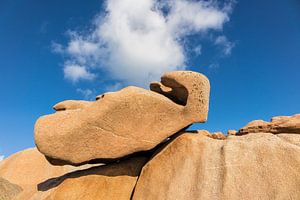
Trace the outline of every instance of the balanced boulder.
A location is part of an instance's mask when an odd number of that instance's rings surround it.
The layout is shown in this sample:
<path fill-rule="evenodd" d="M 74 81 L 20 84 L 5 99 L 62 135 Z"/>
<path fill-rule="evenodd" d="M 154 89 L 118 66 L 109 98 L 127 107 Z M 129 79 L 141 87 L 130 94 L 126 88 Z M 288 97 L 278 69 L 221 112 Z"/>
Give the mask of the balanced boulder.
<path fill-rule="evenodd" d="M 76 108 L 76 101 L 65 101 L 58 104 L 53 108 L 59 111 L 53 114 L 44 116 L 38 119 L 35 126 L 35 142 L 40 152 L 53 160 L 59 160 L 76 165 L 88 162 L 96 159 L 105 162 L 129 155 L 136 152 L 149 150 L 153 148 L 170 136 L 182 129 L 195 122 L 206 122 L 208 111 L 210 85 L 208 79 L 203 75 L 195 72 L 187 71 L 176 71 L 164 74 L 161 79 L 161 83 L 151 83 L 151 91 L 136 87 L 130 86 L 119 91 L 98 96 L 96 101 L 92 102 L 82 102 L 81 100 Z"/>

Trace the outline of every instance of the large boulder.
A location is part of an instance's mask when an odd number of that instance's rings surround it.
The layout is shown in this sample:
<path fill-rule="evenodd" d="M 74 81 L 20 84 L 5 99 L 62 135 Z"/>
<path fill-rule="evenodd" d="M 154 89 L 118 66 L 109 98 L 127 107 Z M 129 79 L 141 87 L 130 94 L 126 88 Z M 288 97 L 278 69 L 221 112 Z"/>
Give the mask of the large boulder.
<path fill-rule="evenodd" d="M 65 101 L 55 105 L 56 113 L 44 116 L 38 119 L 35 126 L 35 142 L 40 152 L 53 160 L 57 160 L 76 165 L 88 162 L 96 159 L 105 162 L 124 157 L 136 152 L 150 150 L 175 133 L 189 125 L 195 122 L 205 122 L 207 118 L 210 86 L 207 78 L 203 75 L 195 72 L 187 71 L 177 71 L 164 74 L 161 79 L 161 83 L 151 83 L 151 91 L 136 87 L 127 87 L 117 92 L 109 93 L 97 97 L 97 101 L 91 102 L 80 101 L 76 108 L 76 101 Z"/>
<path fill-rule="evenodd" d="M 270 122 L 266 122 L 262 120 L 255 120 L 249 123 L 244 127 L 240 129 L 237 135 L 241 135 L 250 133 L 254 133 L 263 132 L 276 134 L 281 133 L 300 133 L 300 114 L 295 114 L 297 115 L 289 116 L 281 116 L 273 117 Z"/>
<path fill-rule="evenodd" d="M 185 199 L 194 200 L 228 199 L 232 200 L 247 199 L 300 199 L 300 134 L 280 134 L 276 135 L 269 133 L 263 133 L 249 134 L 241 136 L 229 136 L 224 140 L 213 139 L 202 134 L 188 133 L 184 133 L 178 137 L 155 155 L 144 167 L 138 180 L 132 200 L 151 200 L 155 199 L 174 200 L 181 200 Z"/>

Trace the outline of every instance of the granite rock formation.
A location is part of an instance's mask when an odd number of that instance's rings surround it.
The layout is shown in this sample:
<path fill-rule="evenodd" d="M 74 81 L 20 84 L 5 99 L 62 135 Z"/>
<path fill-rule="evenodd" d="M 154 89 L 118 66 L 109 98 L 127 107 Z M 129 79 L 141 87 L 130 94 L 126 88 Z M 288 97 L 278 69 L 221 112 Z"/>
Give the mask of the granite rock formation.
<path fill-rule="evenodd" d="M 183 128 L 194 122 L 203 122 L 207 119 L 209 91 L 209 82 L 203 75 L 193 72 L 170 72 L 162 76 L 161 83 L 155 82 L 150 84 L 151 91 L 135 87 L 128 87 L 116 92 L 97 96 L 95 102 L 69 100 L 58 103 L 54 107 L 57 113 L 39 118 L 35 127 L 35 141 L 39 150 L 35 148 L 22 151 L 11 156 L 0 162 L 0 200 L 93 200 L 97 199 L 108 200 L 201 200 L 222 199 L 226 200 L 255 199 L 270 199 L 275 200 L 300 199 L 300 115 L 273 117 L 270 123 L 259 120 L 253 121 L 238 131 L 228 130 L 227 135 L 220 132 L 211 133 L 206 130 L 187 131 Z M 73 164 L 61 166 L 52 164 Z"/>
<path fill-rule="evenodd" d="M 205 122 L 207 118 L 210 85 L 208 79 L 203 75 L 195 72 L 187 71 L 177 71 L 164 74 L 161 79 L 161 83 L 152 83 L 151 88 L 153 91 L 131 86 L 116 92 L 105 94 L 97 98 L 98 100 L 94 102 L 89 102 L 79 101 L 76 108 L 76 101 L 64 101 L 54 106 L 58 112 L 50 115 L 44 116 L 38 119 L 35 126 L 35 142 L 40 152 L 50 158 L 64 161 L 76 165 L 97 159 L 108 160 L 112 160 L 129 155 L 136 152 L 150 150 L 172 135 L 189 125 L 195 122 Z M 165 91 L 168 87 L 169 92 Z"/>
<path fill-rule="evenodd" d="M 5 179 L 4 178 L 0 178 L 0 200 L 9 200 L 13 198 L 22 191 L 22 188 L 19 186 L 11 183 Z"/>
<path fill-rule="evenodd" d="M 81 170 L 65 175 L 59 179 L 60 184 L 57 187 L 45 200 L 64 200 L 68 199 L 93 200 L 99 199 L 104 200 L 129 200 L 133 192 L 139 174 L 142 168 L 146 161 L 146 157 L 135 157 L 118 163 L 89 168 L 85 170 Z"/>
<path fill-rule="evenodd" d="M 292 199 L 300 199 L 300 132 L 294 133 L 273 133 L 260 132 L 238 135 L 229 135 L 225 138 L 214 137 L 215 133 L 210 133 L 204 129 L 195 131 L 184 131 L 180 132 L 160 146 L 152 153 L 145 156 L 133 155 L 126 159 L 109 164 L 84 165 L 79 167 L 69 166 L 53 166 L 46 160 L 44 156 L 35 149 L 29 149 L 11 156 L 0 162 L 0 178 L 10 185 L 1 196 L 6 200 L 54 200 L 67 199 L 72 200 L 81 199 L 85 200 L 94 199 L 139 200 L 156 199 L 160 200 L 175 199 L 181 200 L 212 199 L 273 199 L 277 200 Z"/>
<path fill-rule="evenodd" d="M 75 167 L 67 166 L 52 166 L 45 158 L 36 148 L 32 148 L 17 153 L 11 156 L 0 162 L 0 177 L 21 188 L 22 189 L 14 199 L 21 200 L 27 200 L 42 199 L 46 196 L 51 192 L 50 190 L 45 192 L 38 191 L 38 184 L 44 181 L 64 174 L 71 171 Z"/>
<path fill-rule="evenodd" d="M 159 152 L 144 166 L 137 183 L 133 197 L 133 200 L 149 200 L 155 199 L 172 200 L 176 199 L 181 200 L 195 200 L 226 199 L 230 200 L 251 199 L 300 199 L 300 134 L 280 134 L 276 135 L 269 133 L 265 133 L 249 134 L 241 136 L 230 136 L 223 140 L 219 140 L 193 133 L 183 133 Z"/>
<path fill-rule="evenodd" d="M 255 120 L 247 124 L 245 127 L 241 128 L 237 134 L 240 135 L 251 133 L 256 133 L 261 132 L 277 134 L 282 133 L 300 133 L 300 114 L 295 114 L 297 115 L 289 116 L 281 116 L 273 117 L 270 122 L 266 122 L 262 120 Z"/>
<path fill-rule="evenodd" d="M 85 200 L 104 199 L 125 199 L 130 199 L 139 174 L 146 161 L 146 157 L 138 157 L 132 158 L 116 163 L 109 165 L 98 164 L 92 165 L 84 165 L 79 167 L 67 166 L 52 166 L 36 148 L 32 148 L 19 152 L 0 162 L 0 200 L 63 200 L 67 199 L 71 200 L 80 199 Z"/>

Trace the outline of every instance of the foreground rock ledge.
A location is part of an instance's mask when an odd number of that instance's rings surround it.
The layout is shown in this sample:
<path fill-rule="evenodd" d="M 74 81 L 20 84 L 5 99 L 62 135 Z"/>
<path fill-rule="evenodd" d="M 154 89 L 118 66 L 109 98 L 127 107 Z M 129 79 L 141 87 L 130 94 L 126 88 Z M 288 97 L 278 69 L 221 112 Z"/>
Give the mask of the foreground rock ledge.
<path fill-rule="evenodd" d="M 250 134 L 242 136 L 230 136 L 225 140 L 218 140 L 198 134 L 185 133 L 177 138 L 163 149 L 144 166 L 133 195 L 133 200 L 151 200 L 155 199 L 168 200 L 197 200 L 226 199 L 230 200 L 251 199 L 276 199 L 280 200 L 289 199 L 300 199 L 300 134 L 281 134 L 275 135 L 268 133 L 262 133 Z"/>
<path fill-rule="evenodd" d="M 92 102 L 76 101 L 65 101 L 53 106 L 57 111 L 56 113 L 39 118 L 36 123 L 35 128 L 35 142 L 40 152 L 50 158 L 59 160 L 76 165 L 96 159 L 108 159 L 112 160 L 129 155 L 133 153 L 152 149 L 170 136 L 189 125 L 195 122 L 205 122 L 207 118 L 210 86 L 207 78 L 203 75 L 195 72 L 187 71 L 176 71 L 164 74 L 161 79 L 161 83 L 151 83 L 151 91 L 136 87 L 128 87 L 116 92 L 108 93 L 98 97 L 96 101 Z"/>
<path fill-rule="evenodd" d="M 143 157 L 138 157 L 125 160 L 121 162 L 109 165 L 87 165 L 78 167 L 68 166 L 53 166 L 49 164 L 43 155 L 37 149 L 33 148 L 19 152 L 0 162 L 0 200 L 79 200 L 92 200 L 96 199 L 107 200 L 129 200 L 131 196 L 141 170 L 147 159 Z"/>

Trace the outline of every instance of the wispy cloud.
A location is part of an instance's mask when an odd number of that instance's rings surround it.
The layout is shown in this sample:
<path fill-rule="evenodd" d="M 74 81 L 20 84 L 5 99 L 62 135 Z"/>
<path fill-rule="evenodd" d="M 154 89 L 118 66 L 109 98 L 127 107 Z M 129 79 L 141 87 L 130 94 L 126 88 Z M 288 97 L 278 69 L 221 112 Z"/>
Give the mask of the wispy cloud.
<path fill-rule="evenodd" d="M 52 42 L 51 45 L 52 52 L 62 54 L 64 53 L 64 49 L 63 45 L 60 44 L 55 42 Z"/>
<path fill-rule="evenodd" d="M 85 89 L 77 88 L 76 90 L 78 93 L 82 95 L 85 100 L 95 100 L 96 96 L 97 96 L 95 91 L 94 91 L 90 89 Z"/>
<path fill-rule="evenodd" d="M 208 68 L 211 69 L 218 69 L 219 67 L 219 63 L 213 63 L 209 65 Z"/>
<path fill-rule="evenodd" d="M 235 43 L 229 41 L 226 36 L 218 36 L 215 40 L 215 45 L 216 45 L 220 46 L 224 55 L 226 55 L 226 56 L 231 54 L 232 50 L 235 45 Z"/>
<path fill-rule="evenodd" d="M 199 45 L 197 46 L 193 49 L 193 50 L 196 56 L 197 56 L 201 55 L 202 51 L 202 47 L 203 46 Z"/>
<path fill-rule="evenodd" d="M 222 27 L 229 19 L 229 14 L 231 11 L 231 2 L 221 5 L 214 1 L 170 0 L 163 1 L 155 0 L 107 0 L 105 4 L 105 12 L 100 13 L 95 19 L 92 26 L 87 34 L 69 31 L 70 39 L 69 43 L 65 46 L 54 44 L 52 49 L 56 52 L 63 53 L 69 58 L 65 61 L 64 70 L 65 78 L 74 82 L 81 80 L 92 80 L 97 76 L 92 72 L 97 72 L 99 69 L 107 73 L 116 80 L 128 83 L 142 86 L 150 80 L 157 80 L 163 72 L 173 70 L 185 70 L 188 57 L 184 40 L 190 35 L 195 34 L 204 33 L 210 30 L 222 31 Z M 201 45 L 197 44 L 195 48 L 195 53 L 201 54 Z M 230 52 L 232 47 L 223 44 L 227 47 L 226 54 Z M 216 43 L 222 43 L 219 39 Z"/>
<path fill-rule="evenodd" d="M 114 92 L 120 90 L 122 88 L 122 84 L 118 82 L 114 84 L 110 84 L 106 85 L 105 90 L 106 91 L 110 92 Z"/>

